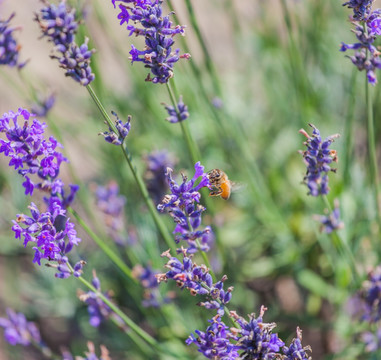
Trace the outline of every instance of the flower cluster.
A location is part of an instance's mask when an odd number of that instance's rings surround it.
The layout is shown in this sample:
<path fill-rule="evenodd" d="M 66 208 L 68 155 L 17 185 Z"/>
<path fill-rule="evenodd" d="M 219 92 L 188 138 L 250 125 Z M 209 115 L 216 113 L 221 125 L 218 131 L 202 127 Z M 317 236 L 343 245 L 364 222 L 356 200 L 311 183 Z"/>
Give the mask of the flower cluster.
<path fill-rule="evenodd" d="M 127 121 L 124 125 L 123 123 L 119 118 L 117 114 L 113 111 L 112 110 L 112 115 L 116 116 L 115 126 L 118 133 L 118 135 L 109 125 L 109 132 L 106 131 L 98 134 L 104 136 L 106 142 L 108 142 L 115 145 L 121 145 L 131 129 L 131 125 L 130 123 L 132 118 L 129 114 L 127 120 Z"/>
<path fill-rule="evenodd" d="M 195 331 L 196 336 L 192 333 L 186 341 L 187 345 L 195 344 L 198 348 L 198 351 L 204 355 L 207 359 L 238 359 L 239 355 L 235 345 L 231 344 L 230 339 L 234 337 L 225 324 L 221 321 L 220 316 L 216 315 L 213 319 L 208 321 L 212 324 L 207 327 L 205 332 L 198 330 Z"/>
<path fill-rule="evenodd" d="M 126 198 L 124 196 L 119 194 L 119 188 L 118 184 L 114 181 L 110 181 L 106 186 L 98 186 L 95 191 L 96 199 L 96 205 L 103 212 L 108 235 L 119 245 L 126 245 L 127 235 L 125 231 L 124 218 L 124 207 L 126 202 Z"/>
<path fill-rule="evenodd" d="M 127 24 L 127 29 L 130 35 L 134 34 L 137 36 L 144 36 L 145 40 L 145 46 L 144 50 L 138 50 L 133 44 L 130 52 L 132 64 L 135 61 L 141 62 L 151 71 L 153 78 L 148 74 L 146 81 L 151 81 L 154 83 L 167 83 L 170 78 L 173 77 L 173 65 L 181 58 L 190 58 L 189 54 L 180 55 L 180 49 L 172 50 L 174 43 L 174 36 L 178 34 L 184 35 L 184 26 L 173 26 L 169 19 L 169 15 L 165 16 L 161 15 L 163 11 L 162 6 L 163 0 L 111 0 L 115 8 L 118 1 L 120 25 Z"/>
<path fill-rule="evenodd" d="M 176 244 L 182 240 L 186 241 L 188 245 L 187 253 L 194 253 L 199 250 L 207 252 L 210 248 L 210 242 L 212 238 L 211 228 L 207 227 L 202 230 L 196 230 L 201 224 L 201 215 L 206 209 L 202 205 L 198 204 L 202 195 L 198 192 L 201 188 L 210 186 L 207 173 L 204 173 L 204 168 L 198 161 L 195 165 L 195 174 L 192 179 L 188 181 L 188 178 L 182 174 L 182 183 L 178 184 L 172 177 L 172 169 L 167 168 L 166 176 L 172 194 L 166 195 L 157 207 L 160 212 L 168 211 L 176 224 L 174 231 Z"/>
<path fill-rule="evenodd" d="M 19 27 L 10 27 L 10 23 L 11 19 L 16 15 L 12 14 L 7 20 L 0 20 L 0 65 L 7 65 L 11 67 L 17 66 L 20 70 L 24 65 L 25 67 L 26 62 L 19 62 L 19 52 L 22 47 L 18 44 L 13 35 L 13 32 L 20 29 Z"/>
<path fill-rule="evenodd" d="M 181 95 L 179 101 L 176 105 L 176 107 L 165 104 L 162 104 L 166 107 L 165 108 L 168 113 L 169 117 L 165 119 L 171 123 L 175 123 L 186 120 L 189 116 L 188 107 L 184 103 Z"/>
<path fill-rule="evenodd" d="M 70 276 L 72 272 L 67 265 L 68 261 L 67 254 L 73 249 L 74 245 L 78 245 L 81 240 L 77 236 L 74 226 L 66 216 L 66 210 L 57 202 L 51 205 L 53 209 L 44 213 L 40 212 L 35 204 L 31 203 L 29 207 L 32 216 L 21 214 L 17 214 L 17 220 L 14 220 L 12 229 L 15 233 L 15 238 L 18 239 L 24 238 L 24 248 L 31 242 L 36 246 L 32 247 L 35 252 L 33 262 L 41 266 L 41 259 L 46 259 L 49 261 L 54 261 L 58 263 L 56 267 L 58 271 L 55 276 L 61 278 L 66 278 Z M 73 274 L 78 277 L 85 262 L 80 261 L 75 265 Z"/>
<path fill-rule="evenodd" d="M 91 57 L 95 50 L 89 50 L 87 37 L 81 46 L 76 43 L 74 38 L 78 28 L 78 23 L 75 18 L 75 9 L 70 9 L 67 5 L 65 0 L 61 1 L 58 6 L 49 3 L 45 0 L 44 3 L 45 5 L 35 17 L 42 31 L 42 37 L 47 37 L 49 42 L 53 42 L 55 54 L 51 55 L 51 58 L 57 59 L 61 67 L 66 70 L 65 75 L 71 77 L 82 85 L 85 86 L 89 84 L 94 80 L 95 76 L 92 72 L 90 65 Z"/>
<path fill-rule="evenodd" d="M 249 321 L 238 315 L 233 311 L 229 312 L 231 317 L 239 327 L 228 328 L 217 315 L 210 321 L 211 325 L 209 325 L 205 332 L 197 330 L 186 341 L 187 345 L 195 344 L 200 352 L 207 358 L 212 359 L 224 359 L 228 360 L 241 359 L 258 359 L 301 360 L 311 360 L 306 351 L 311 351 L 310 346 L 302 347 L 301 340 L 301 330 L 297 328 L 297 338 L 293 340 L 288 348 L 276 333 L 271 333 L 276 326 L 276 323 L 263 323 L 263 316 L 266 308 L 262 306 L 260 316 L 256 318 L 254 314 L 249 315 Z"/>
<path fill-rule="evenodd" d="M 303 144 L 307 146 L 307 150 L 301 152 L 307 166 L 307 171 L 303 181 L 308 187 L 310 195 L 315 196 L 328 194 L 329 190 L 328 183 L 328 172 L 334 172 L 337 170 L 330 167 L 330 163 L 338 161 L 336 151 L 329 148 L 332 142 L 339 137 L 339 134 L 328 136 L 323 142 L 319 131 L 313 124 L 308 124 L 313 128 L 312 137 L 302 128 L 299 132 L 304 135 L 308 140 Z"/>
<path fill-rule="evenodd" d="M 227 279 L 226 275 L 218 282 L 214 283 L 208 268 L 204 265 L 198 266 L 192 260 L 191 256 L 187 256 L 187 251 L 182 249 L 183 260 L 181 261 L 175 257 L 171 257 L 169 251 L 163 252 L 162 257 L 166 257 L 169 259 L 165 266 L 168 270 L 167 273 L 155 275 L 159 282 L 165 281 L 166 282 L 170 279 L 174 280 L 181 289 L 187 288 L 192 295 L 201 295 L 206 297 L 208 301 L 198 303 L 199 306 L 202 306 L 208 309 L 216 309 L 218 315 L 224 315 L 225 311 L 225 305 L 231 300 L 233 287 L 230 287 L 226 290 L 224 290 L 224 283 Z"/>
<path fill-rule="evenodd" d="M 71 185 L 70 195 L 65 196 L 64 185 L 62 180 L 58 178 L 61 163 L 68 160 L 56 149 L 62 146 L 52 137 L 44 139 L 44 132 L 47 125 L 39 121 L 31 114 L 26 110 L 20 108 L 17 113 L 12 112 L 6 113 L 0 118 L 0 133 L 5 133 L 6 139 L 0 139 L 0 153 L 4 153 L 4 155 L 11 158 L 9 166 L 14 167 L 25 179 L 23 185 L 26 195 L 32 195 L 35 188 L 40 189 L 51 196 L 44 200 L 50 205 L 59 201 L 63 207 L 69 206 L 74 199 L 78 189 L 78 185 Z M 38 182 L 32 181 L 31 176 L 37 175 Z M 22 118 L 20 125 L 18 119 L 20 116 Z"/>
<path fill-rule="evenodd" d="M 109 306 L 104 303 L 95 292 L 91 291 L 86 292 L 88 293 L 81 293 L 78 298 L 85 303 L 88 307 L 88 312 L 90 317 L 89 321 L 90 325 L 94 327 L 98 327 L 101 323 L 110 317 L 113 313 Z M 93 270 L 93 275 L 92 284 L 97 291 L 101 292 L 101 286 L 99 278 L 96 276 L 96 272 Z M 102 294 L 108 299 L 112 296 L 110 291 Z"/>
<path fill-rule="evenodd" d="M 374 0 L 351 0 L 344 3 L 343 6 L 347 6 L 349 8 L 353 9 L 353 18 L 357 20 L 361 21 L 367 18 L 371 11 L 371 7 Z"/>
<path fill-rule="evenodd" d="M 41 341 L 40 334 L 39 330 L 33 322 L 28 322 L 24 314 L 15 312 L 11 309 L 7 309 L 7 318 L 0 317 L 0 325 L 4 330 L 4 336 L 6 341 L 11 345 L 15 345 L 19 344 L 25 346 L 29 345 L 32 341 L 38 343 Z"/>
<path fill-rule="evenodd" d="M 367 74 L 368 82 L 374 86 L 377 82 L 377 78 L 375 72 L 376 69 L 381 69 L 381 61 L 379 57 L 380 53 L 373 44 L 375 42 L 376 36 L 381 34 L 381 9 L 378 9 L 371 11 L 373 0 L 352 0 L 343 4 L 353 9 L 354 13 L 352 22 L 355 28 L 354 32 L 357 38 L 358 42 L 351 44 L 342 43 L 340 51 L 355 50 L 354 56 L 348 56 L 352 62 L 360 71 L 365 70 Z"/>
<path fill-rule="evenodd" d="M 168 167 L 172 168 L 176 163 L 172 155 L 165 150 L 161 151 L 156 151 L 152 152 L 145 157 L 146 166 L 146 170 L 144 175 L 144 179 L 147 187 L 148 192 L 153 199 L 156 205 L 160 202 L 164 195 L 168 190 L 167 178 L 165 174 Z"/>
<path fill-rule="evenodd" d="M 29 207 L 32 216 L 19 214 L 12 227 L 16 239 L 24 238 L 24 247 L 31 241 L 34 245 L 35 254 L 33 262 L 41 265 L 41 259 L 57 262 L 57 265 L 48 264 L 57 269 L 56 278 L 66 278 L 72 274 L 80 276 L 84 262 L 78 262 L 72 271 L 68 265 L 68 259 L 66 255 L 71 251 L 74 245 L 78 245 L 80 240 L 77 236 L 74 226 L 66 216 L 66 208 L 74 201 L 75 195 L 79 188 L 77 185 L 70 185 L 70 193 L 66 195 L 63 181 L 58 177 L 61 163 L 68 160 L 56 149 L 61 146 L 52 136 L 47 140 L 44 136 L 46 124 L 40 122 L 26 110 L 20 108 L 17 113 L 11 112 L 4 114 L 0 119 L 0 132 L 5 134 L 6 139 L 0 139 L 0 152 L 11 158 L 9 165 L 17 170 L 25 179 L 23 185 L 26 195 L 32 195 L 35 187 L 48 195 L 43 198 L 48 209 L 42 213 L 33 202 Z M 22 117 L 22 125 L 17 121 Z M 32 176 L 36 177 L 37 181 L 32 180 Z"/>

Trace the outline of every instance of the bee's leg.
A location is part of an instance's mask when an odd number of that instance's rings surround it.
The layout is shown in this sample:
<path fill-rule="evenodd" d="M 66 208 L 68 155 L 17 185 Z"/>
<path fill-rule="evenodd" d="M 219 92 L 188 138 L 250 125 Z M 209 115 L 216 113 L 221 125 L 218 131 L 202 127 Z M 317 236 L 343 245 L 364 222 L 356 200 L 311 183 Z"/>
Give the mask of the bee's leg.
<path fill-rule="evenodd" d="M 209 195 L 210 196 L 220 196 L 222 194 L 223 190 L 221 188 L 217 188 L 219 189 L 210 192 Z"/>

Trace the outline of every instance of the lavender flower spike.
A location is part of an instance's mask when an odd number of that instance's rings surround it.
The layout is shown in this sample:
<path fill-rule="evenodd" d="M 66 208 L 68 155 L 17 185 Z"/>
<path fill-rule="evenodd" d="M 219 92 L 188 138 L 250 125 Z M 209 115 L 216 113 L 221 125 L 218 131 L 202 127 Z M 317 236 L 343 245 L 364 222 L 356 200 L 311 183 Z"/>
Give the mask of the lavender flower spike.
<path fill-rule="evenodd" d="M 33 341 L 38 343 L 41 341 L 40 334 L 39 330 L 33 322 L 28 322 L 24 314 L 15 312 L 11 309 L 7 309 L 7 318 L 0 318 L 0 327 L 4 328 L 4 336 L 6 341 L 11 345 L 15 345 L 19 344 L 25 346 L 29 345 Z"/>
<path fill-rule="evenodd" d="M 162 6 L 163 0 L 111 0 L 114 6 L 119 2 L 119 8 L 120 12 L 118 16 L 120 20 L 120 25 L 127 24 L 127 30 L 129 30 L 129 35 L 145 36 L 145 46 L 144 50 L 138 50 L 133 44 L 130 53 L 131 62 L 142 62 L 146 68 L 150 68 L 153 78 L 148 74 L 146 81 L 151 81 L 154 83 L 167 83 L 170 78 L 173 77 L 173 65 L 181 58 L 190 59 L 190 54 L 180 55 L 180 49 L 172 50 L 175 35 L 179 34 L 183 35 L 185 26 L 173 26 L 169 19 L 169 15 L 165 16 L 161 15 L 163 11 Z"/>
<path fill-rule="evenodd" d="M 338 161 L 336 151 L 328 148 L 334 140 L 340 136 L 339 134 L 332 135 L 328 137 L 323 141 L 322 141 L 319 130 L 313 125 L 309 124 L 313 129 L 312 137 L 303 129 L 299 130 L 300 133 L 304 135 L 308 140 L 303 144 L 307 146 L 307 150 L 301 152 L 307 166 L 307 171 L 303 181 L 307 186 L 309 190 L 309 195 L 315 196 L 328 194 L 329 190 L 328 183 L 328 171 L 336 172 L 336 169 L 330 167 L 330 163 Z"/>
<path fill-rule="evenodd" d="M 58 6 L 49 3 L 48 1 L 44 0 L 45 5 L 36 16 L 35 20 L 38 22 L 42 32 L 42 37 L 47 37 L 49 42 L 54 43 L 54 54 L 50 57 L 58 60 L 61 67 L 66 70 L 65 75 L 71 77 L 85 87 L 92 82 L 95 78 L 90 66 L 91 57 L 95 50 L 88 49 L 88 38 L 86 38 L 83 44 L 79 45 L 75 42 L 74 38 L 78 28 L 78 23 L 75 19 L 75 10 L 68 7 L 65 0 L 61 0 Z"/>
<path fill-rule="evenodd" d="M 168 113 L 169 117 L 165 119 L 171 123 L 175 123 L 186 120 L 189 116 L 188 107 L 184 103 L 181 95 L 178 104 L 177 102 L 176 108 L 172 106 L 164 104 L 163 104 Z"/>
<path fill-rule="evenodd" d="M 285 355 L 284 360 L 312 360 L 312 356 L 311 358 L 307 353 L 308 350 L 308 352 L 312 352 L 311 347 L 309 346 L 303 347 L 301 342 L 302 338 L 302 332 L 298 326 L 296 332 L 297 333 L 297 337 L 293 339 L 293 340 L 289 347 L 285 346 L 284 346 L 282 350 Z"/>
<path fill-rule="evenodd" d="M 331 214 L 325 215 L 315 215 L 314 218 L 321 223 L 321 232 L 324 232 L 328 234 L 332 232 L 343 228 L 344 227 L 344 223 L 340 220 L 340 214 L 339 203 L 337 199 L 336 198 L 334 205 L 335 205 L 334 209 Z"/>
<path fill-rule="evenodd" d="M 19 27 L 11 27 L 9 26 L 11 19 L 15 16 L 14 12 L 7 20 L 0 20 L 0 65 L 7 65 L 11 67 L 17 66 L 20 70 L 27 63 L 25 62 L 20 63 L 18 58 L 21 47 L 13 37 L 13 32 L 20 29 Z"/>
<path fill-rule="evenodd" d="M 217 314 L 212 320 L 208 320 L 210 324 L 207 328 L 205 332 L 197 330 L 195 331 L 196 335 L 192 334 L 189 337 L 186 341 L 187 345 L 195 344 L 198 348 L 198 351 L 204 355 L 207 359 L 220 359 L 229 360 L 238 359 L 239 357 L 236 346 L 230 343 L 230 339 L 234 339 L 234 335 L 229 330 L 227 326 L 223 323 Z"/>
<path fill-rule="evenodd" d="M 371 10 L 372 4 L 375 0 L 349 0 L 342 5 L 347 7 L 353 9 L 353 18 L 360 21 L 364 20 L 369 14 Z"/>
<path fill-rule="evenodd" d="M 130 123 L 132 118 L 131 115 L 128 115 L 127 121 L 124 125 L 123 123 L 119 118 L 117 114 L 113 111 L 112 110 L 112 115 L 116 117 L 115 126 L 118 132 L 118 134 L 115 133 L 113 129 L 109 126 L 109 131 L 107 131 L 97 134 L 104 136 L 106 142 L 108 142 L 115 145 L 121 145 L 131 129 L 131 125 Z"/>

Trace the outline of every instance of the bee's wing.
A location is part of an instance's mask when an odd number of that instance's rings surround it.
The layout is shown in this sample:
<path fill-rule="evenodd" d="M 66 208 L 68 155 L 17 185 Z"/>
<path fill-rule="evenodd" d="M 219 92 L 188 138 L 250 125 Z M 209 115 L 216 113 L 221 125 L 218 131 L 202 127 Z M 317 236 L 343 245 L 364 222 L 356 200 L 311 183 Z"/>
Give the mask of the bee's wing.
<path fill-rule="evenodd" d="M 246 189 L 248 184 L 240 182 L 230 181 L 231 189 L 232 192 L 240 192 Z"/>

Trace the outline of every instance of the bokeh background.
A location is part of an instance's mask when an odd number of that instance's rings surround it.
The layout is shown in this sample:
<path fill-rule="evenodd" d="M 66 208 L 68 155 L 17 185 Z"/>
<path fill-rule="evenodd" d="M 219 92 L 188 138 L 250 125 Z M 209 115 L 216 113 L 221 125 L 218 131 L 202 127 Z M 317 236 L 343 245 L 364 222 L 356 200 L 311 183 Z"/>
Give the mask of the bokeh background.
<path fill-rule="evenodd" d="M 278 323 L 278 333 L 289 342 L 295 335 L 296 326 L 303 328 L 303 343 L 311 345 L 314 359 L 341 359 L 368 358 L 357 335 L 361 331 L 350 317 L 346 302 L 361 284 L 354 281 L 348 261 L 340 252 L 333 238 L 319 231 L 319 223 L 313 218 L 313 214 L 323 214 L 326 207 L 322 200 L 307 195 L 307 188 L 301 183 L 306 169 L 300 154 L 304 139 L 298 131 L 301 127 L 310 132 L 308 122 L 316 125 L 324 137 L 336 133 L 343 135 L 332 146 L 339 154 L 338 172 L 330 175 L 330 203 L 339 198 L 344 228 L 340 232 L 352 251 L 360 277 L 379 262 L 379 225 L 376 220 L 375 202 L 369 178 L 367 149 L 364 77 L 339 50 L 340 42 L 353 43 L 355 39 L 348 21 L 349 10 L 342 7 L 340 1 L 238 1 L 227 0 L 193 1 L 195 15 L 210 58 L 205 55 L 182 0 L 172 0 L 180 24 L 187 24 L 185 41 L 193 58 L 181 61 L 175 67 L 176 88 L 188 106 L 190 130 L 200 149 L 202 163 L 206 169 L 221 168 L 241 187 L 228 201 L 213 197 L 210 212 L 205 212 L 204 223 L 214 227 L 219 244 L 210 255 L 217 274 L 227 274 L 234 291 L 231 307 L 241 314 L 258 313 L 262 304 L 269 308 L 264 320 Z M 34 0 L 20 2 L 4 0 L 0 4 L 0 18 L 5 19 L 15 12 L 12 24 L 23 27 L 16 35 L 22 47 L 20 57 L 30 61 L 20 72 L 13 68 L 0 68 L 0 113 L 21 107 L 30 108 L 37 94 L 44 96 L 55 93 L 56 103 L 46 119 L 50 131 L 64 146 L 64 153 L 70 161 L 62 175 L 66 183 L 77 183 L 82 186 L 75 207 L 100 237 L 108 238 L 104 218 L 95 205 L 94 188 L 115 179 L 126 199 L 124 223 L 130 242 L 118 248 L 127 263 L 131 261 L 127 254 L 131 252 L 138 263 L 161 269 L 164 262 L 157 251 L 166 249 L 143 203 L 131 174 L 118 150 L 105 142 L 98 133 L 107 129 L 85 89 L 64 76 L 63 72 L 49 56 L 52 46 L 43 39 L 33 15 L 43 4 Z M 86 340 L 107 345 L 114 359 L 143 359 L 132 342 L 112 324 L 106 323 L 96 330 L 88 324 L 87 308 L 77 298 L 78 282 L 74 279 L 56 280 L 52 270 L 32 264 L 32 250 L 23 248 L 11 232 L 11 220 L 26 210 L 30 200 L 23 195 L 21 180 L 7 165 L 7 159 L 0 159 L 0 316 L 8 306 L 21 311 L 38 324 L 45 342 L 57 352 L 65 346 L 77 354 L 83 353 Z M 110 1 L 68 1 L 84 19 L 78 38 L 89 37 L 91 46 L 97 49 L 92 63 L 96 78 L 93 86 L 108 111 L 115 110 L 123 120 L 132 114 L 132 128 L 127 145 L 141 174 L 146 174 L 148 153 L 167 150 L 175 165 L 175 173 L 194 174 L 179 125 L 164 121 L 167 115 L 162 103 L 170 103 L 165 86 L 143 82 L 148 71 L 138 64 L 131 65 L 128 59 L 131 43 L 142 45 L 141 39 L 128 36 L 127 30 L 117 22 L 117 13 Z M 175 350 L 194 329 L 205 329 L 210 314 L 205 309 L 196 307 L 197 300 L 169 285 L 161 288 L 162 293 L 175 290 L 179 314 L 166 325 L 155 309 L 143 310 L 130 291 L 142 294 L 142 289 L 126 280 L 86 234 L 78 227 L 82 242 L 78 250 L 79 256 L 88 262 L 84 275 L 90 280 L 92 269 L 96 269 L 104 290 L 112 289 L 115 301 L 142 327 Z M 34 350 L 10 347 L 0 337 L 0 359 L 42 359 Z M 376 123 L 376 139 L 380 139 L 380 89 L 377 85 L 372 92 Z M 186 350 L 193 359 L 202 358 L 193 347 Z M 170 230 L 173 226 L 168 216 L 163 215 Z M 177 45 L 184 51 L 184 42 L 177 38 Z M 199 77 L 194 74 L 191 63 L 199 70 Z M 376 151 L 380 159 L 379 143 Z M 286 21 L 291 23 L 291 34 Z"/>

